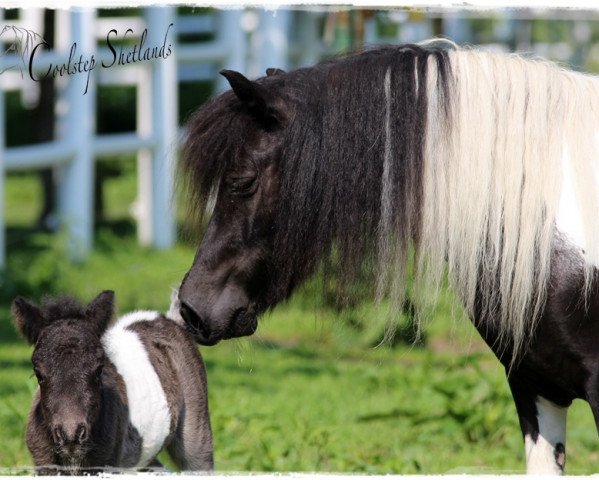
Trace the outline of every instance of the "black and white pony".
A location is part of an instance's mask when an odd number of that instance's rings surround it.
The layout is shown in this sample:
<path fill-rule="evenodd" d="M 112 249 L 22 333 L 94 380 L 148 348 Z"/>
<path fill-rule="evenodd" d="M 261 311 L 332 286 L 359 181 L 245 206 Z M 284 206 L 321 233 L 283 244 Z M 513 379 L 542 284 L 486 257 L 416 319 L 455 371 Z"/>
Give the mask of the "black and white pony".
<path fill-rule="evenodd" d="M 161 468 L 156 456 L 163 449 L 168 450 L 174 462 L 182 469 L 207 471 L 213 469 L 213 442 L 208 407 L 205 367 L 194 342 L 186 330 L 178 312 L 178 303 L 175 299 L 167 316 L 154 311 L 135 311 L 111 322 L 114 311 L 114 295 L 112 291 L 103 291 L 86 307 L 70 297 L 47 298 L 41 308 L 22 297 L 15 299 L 12 309 L 17 328 L 34 348 L 32 357 L 33 369 L 39 383 L 30 412 L 26 436 L 26 442 L 34 462 L 36 473 L 54 475 L 65 473 L 81 475 L 130 469 Z"/>
<path fill-rule="evenodd" d="M 321 264 L 334 265 L 340 280 L 348 284 L 366 271 L 374 272 L 377 280 L 373 295 L 389 298 L 396 311 L 403 305 L 407 270 L 415 268 L 414 295 L 422 299 L 439 290 L 446 277 L 481 335 L 505 367 L 525 440 L 528 473 L 561 473 L 564 469 L 566 412 L 574 398 L 586 399 L 599 423 L 599 152 L 599 84 L 596 78 L 562 69 L 546 61 L 460 48 L 447 42 L 434 41 L 423 44 L 376 48 L 286 73 L 271 69 L 265 77 L 252 82 L 234 71 L 221 71 L 233 88 L 201 108 L 190 121 L 182 166 L 193 206 L 202 214 L 208 204 L 214 208 L 196 257 L 180 288 L 181 313 L 201 344 L 213 344 L 223 339 L 254 333 L 258 314 L 285 298 Z"/>

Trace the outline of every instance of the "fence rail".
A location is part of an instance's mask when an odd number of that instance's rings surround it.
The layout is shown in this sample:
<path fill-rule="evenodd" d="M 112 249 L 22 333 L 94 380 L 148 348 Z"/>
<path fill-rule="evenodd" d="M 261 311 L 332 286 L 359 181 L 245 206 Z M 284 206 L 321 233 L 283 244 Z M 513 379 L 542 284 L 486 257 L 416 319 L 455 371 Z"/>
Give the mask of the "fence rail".
<path fill-rule="evenodd" d="M 312 64 L 327 54 L 350 45 L 337 42 L 341 38 L 348 39 L 349 22 L 326 7 L 267 10 L 250 8 L 204 11 L 198 15 L 178 15 L 175 6 L 142 8 L 139 17 L 99 18 L 95 9 L 56 10 L 56 46 L 52 51 L 36 54 L 34 69 L 37 74 L 45 73 L 50 66 L 68 62 L 71 47 L 76 41 L 78 54 L 93 55 L 98 65 L 112 60 L 114 53 L 104 45 L 108 32 L 115 29 L 119 38 L 129 29 L 133 30 L 129 38 L 137 38 L 147 28 L 146 45 L 161 45 L 168 30 L 173 52 L 168 57 L 111 68 L 96 68 L 88 81 L 86 73 L 56 78 L 57 99 L 55 122 L 57 132 L 54 141 L 34 145 L 6 148 L 5 90 L 20 90 L 25 103 L 35 103 L 39 87 L 28 75 L 28 65 L 21 65 L 22 74 L 14 67 L 19 58 L 16 54 L 0 56 L 0 180 L 0 269 L 4 268 L 6 259 L 4 216 L 4 180 L 6 172 L 53 167 L 57 186 L 58 220 L 68 233 L 70 257 L 74 259 L 83 259 L 92 248 L 94 163 L 97 156 L 136 153 L 138 169 L 138 196 L 135 208 L 139 242 L 159 248 L 168 248 L 175 242 L 175 223 L 172 205 L 174 167 L 178 144 L 178 82 L 214 80 L 216 92 L 229 86 L 217 72 L 224 67 L 240 71 L 251 77 L 261 76 L 268 67 L 287 68 Z M 502 21 L 495 25 L 492 48 L 508 50 L 508 44 L 522 51 L 535 52 L 579 67 L 582 63 L 584 33 L 589 36 L 588 22 L 599 20 L 598 11 L 551 9 L 505 9 L 498 14 Z M 363 41 L 367 45 L 382 42 L 415 42 L 439 33 L 460 43 L 476 42 L 470 20 L 488 16 L 488 12 L 480 10 L 432 9 L 425 15 L 412 15 L 412 11 L 395 9 L 388 12 L 371 12 L 364 16 Z M 126 85 L 135 87 L 137 94 L 137 123 L 135 131 L 121 134 L 97 135 L 95 127 L 95 93 L 98 85 Z M 551 49 L 549 44 L 532 44 L 531 18 L 564 19 L 576 23 L 579 39 L 567 48 Z M 42 9 L 20 9 L 20 20 L 3 22 L 37 32 L 43 30 Z M 383 36 L 376 19 L 399 26 L 390 37 Z M 10 39 L 10 31 L 0 35 L 0 45 Z M 199 35 L 207 40 L 192 40 Z M 0 8 L 0 23 L 4 13 Z"/>
<path fill-rule="evenodd" d="M 97 156 L 137 153 L 138 167 L 138 194 L 136 214 L 139 242 L 159 248 L 168 248 L 175 242 L 175 223 L 172 205 L 174 168 L 178 142 L 177 109 L 177 81 L 197 78 L 202 69 L 185 70 L 184 66 L 213 64 L 215 69 L 226 65 L 241 70 L 245 68 L 244 38 L 241 26 L 242 10 L 221 10 L 205 16 L 177 17 L 174 7 L 151 7 L 144 9 L 141 17 L 111 18 L 97 18 L 95 9 L 76 9 L 60 12 L 56 19 L 57 42 L 53 50 L 36 52 L 33 70 L 36 75 L 46 73 L 51 66 L 69 63 L 70 48 L 76 43 L 76 55 L 95 59 L 97 69 L 87 78 L 86 72 L 55 78 L 58 96 L 56 121 L 57 133 L 54 141 L 32 145 L 6 148 L 4 95 L 6 90 L 35 88 L 25 64 L 15 67 L 20 62 L 17 53 L 0 58 L 0 116 L 0 249 L 0 269 L 5 267 L 6 255 L 4 219 L 4 182 L 5 172 L 53 167 L 57 186 L 58 220 L 68 233 L 70 258 L 77 260 L 85 258 L 92 247 L 94 163 Z M 95 92 L 98 84 L 133 85 L 137 90 L 137 131 L 121 134 L 99 135 L 95 134 Z M 162 45 L 168 30 L 168 43 L 172 43 L 171 54 L 166 57 L 113 68 L 97 68 L 102 62 L 111 63 L 115 54 L 108 47 L 98 48 L 97 43 L 113 28 L 121 35 L 128 29 L 134 30 L 130 37 L 138 38 L 147 27 L 146 45 Z M 26 10 L 19 20 L 9 23 L 34 32 L 40 31 L 42 10 Z M 190 33 L 211 33 L 215 39 L 199 43 L 179 43 L 178 37 Z M 177 72 L 180 68 L 187 74 L 181 79 Z"/>

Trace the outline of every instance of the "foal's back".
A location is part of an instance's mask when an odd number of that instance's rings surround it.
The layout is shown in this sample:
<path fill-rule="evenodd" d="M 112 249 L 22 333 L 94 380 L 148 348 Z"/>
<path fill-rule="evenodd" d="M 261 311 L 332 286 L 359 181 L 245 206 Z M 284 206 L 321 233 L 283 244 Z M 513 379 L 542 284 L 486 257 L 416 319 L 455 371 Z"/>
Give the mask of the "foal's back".
<path fill-rule="evenodd" d="M 142 443 L 138 465 L 148 465 L 163 448 L 167 449 L 176 463 L 185 470 L 211 470 L 213 466 L 213 446 L 207 401 L 207 391 L 206 374 L 203 362 L 194 342 L 180 323 L 154 311 L 138 311 L 120 317 L 105 333 L 102 340 L 106 354 L 122 377 L 126 386 L 127 399 L 130 421 L 141 437 Z"/>

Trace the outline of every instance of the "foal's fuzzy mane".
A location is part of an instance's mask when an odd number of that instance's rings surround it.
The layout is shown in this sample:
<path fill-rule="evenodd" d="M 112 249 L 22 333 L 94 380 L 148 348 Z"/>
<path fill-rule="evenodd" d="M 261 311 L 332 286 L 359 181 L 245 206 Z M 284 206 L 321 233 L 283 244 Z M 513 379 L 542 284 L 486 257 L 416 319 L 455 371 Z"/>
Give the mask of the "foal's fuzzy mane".
<path fill-rule="evenodd" d="M 85 306 L 75 298 L 64 295 L 63 296 L 53 297 L 43 297 L 41 307 L 42 314 L 47 321 L 51 323 L 51 322 L 62 319 L 81 319 L 85 318 Z"/>
<path fill-rule="evenodd" d="M 564 147 L 568 150 L 587 246 L 587 280 L 593 264 L 599 264 L 599 200 L 596 189 L 597 176 L 595 130 L 599 129 L 599 88 L 593 79 L 561 69 L 547 62 L 528 60 L 518 56 L 455 48 L 446 50 L 435 44 L 378 48 L 258 81 L 287 100 L 294 110 L 291 124 L 282 130 L 284 150 L 280 161 L 281 183 L 275 241 L 273 281 L 280 286 L 279 298 L 313 272 L 322 261 L 334 261 L 341 280 L 354 281 L 364 269 L 375 272 L 377 297 L 389 296 L 394 310 L 402 308 L 410 262 L 415 269 L 414 293 L 417 298 L 430 297 L 440 288 L 445 272 L 468 314 L 496 333 L 499 344 L 515 355 L 527 345 L 545 303 L 561 185 Z M 229 91 L 201 108 L 190 121 L 182 168 L 193 206 L 203 213 L 229 163 L 241 155 L 250 119 L 240 108 L 240 101 Z"/>

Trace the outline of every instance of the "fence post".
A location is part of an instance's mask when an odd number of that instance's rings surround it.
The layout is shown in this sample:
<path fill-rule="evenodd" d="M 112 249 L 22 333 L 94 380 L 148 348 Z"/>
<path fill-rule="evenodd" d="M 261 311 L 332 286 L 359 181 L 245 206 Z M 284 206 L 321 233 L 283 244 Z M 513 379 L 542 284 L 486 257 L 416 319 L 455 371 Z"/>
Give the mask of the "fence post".
<path fill-rule="evenodd" d="M 260 15 L 260 27 L 256 34 L 260 36 L 259 43 L 260 43 L 259 76 L 264 76 L 267 68 L 279 68 L 287 71 L 289 63 L 289 33 L 292 13 L 289 9 L 283 8 L 272 10 L 263 10 Z"/>
<path fill-rule="evenodd" d="M 5 220 L 5 173 L 4 158 L 6 151 L 5 127 L 6 123 L 5 100 L 5 92 L 0 80 L 0 164 L 0 270 L 4 270 L 6 267 L 6 240 L 5 233 L 6 229 Z M 0 8 L 0 21 L 4 20 L 4 10 Z"/>
<path fill-rule="evenodd" d="M 472 29 L 469 21 L 464 16 L 464 11 L 456 10 L 453 10 L 442 13 L 443 25 L 443 35 L 458 44 L 468 43 L 472 41 Z"/>
<path fill-rule="evenodd" d="M 297 26 L 295 29 L 300 47 L 296 59 L 294 63 L 296 67 L 301 67 L 317 63 L 321 58 L 323 52 L 322 43 L 322 35 L 319 26 L 319 21 L 323 15 L 321 13 L 309 11 L 299 11 L 295 14 L 297 19 Z"/>
<path fill-rule="evenodd" d="M 5 231 L 6 227 L 5 222 L 5 193 L 4 189 L 5 179 L 4 157 L 6 150 L 5 127 L 6 123 L 5 102 L 5 97 L 4 90 L 0 84 L 0 167 L 0 270 L 4 270 L 6 266 L 6 252 Z M 0 10 L 0 21 L 3 17 L 3 12 Z"/>
<path fill-rule="evenodd" d="M 65 226 L 68 233 L 68 251 L 70 258 L 77 261 L 85 258 L 91 249 L 93 237 L 93 211 L 94 161 L 92 147 L 92 142 L 95 131 L 95 112 L 94 107 L 96 92 L 93 73 L 88 77 L 87 72 L 70 74 L 59 109 L 63 115 L 60 126 L 60 136 L 74 146 L 75 158 L 60 170 L 58 177 L 58 205 L 60 222 Z M 81 55 L 86 59 L 90 59 L 95 50 L 94 25 L 95 9 L 79 8 L 72 11 L 70 15 L 71 43 L 77 42 L 76 60 Z"/>
<path fill-rule="evenodd" d="M 152 204 L 152 151 L 148 147 L 137 151 L 137 193 L 133 213 L 137 223 L 137 237 L 140 244 L 146 246 L 151 246 L 153 239 Z M 150 137 L 152 133 L 152 106 L 150 100 L 153 88 L 151 66 L 140 69 L 136 87 L 137 134 Z"/>
<path fill-rule="evenodd" d="M 227 59 L 218 67 L 238 71 L 247 75 L 246 68 L 246 47 L 247 49 L 246 33 L 242 25 L 242 17 L 245 11 L 240 8 L 220 10 L 219 15 L 218 41 L 225 45 L 228 53 Z M 229 84 L 225 78 L 219 75 L 216 84 L 216 91 L 221 92 L 230 88 Z"/>
<path fill-rule="evenodd" d="M 138 118 L 140 133 L 150 133 L 156 141 L 150 158 L 147 151 L 139 153 L 138 160 L 138 203 L 138 234 L 140 243 L 164 250 L 174 245 L 176 233 L 173 190 L 177 143 L 177 120 L 178 104 L 177 87 L 176 40 L 174 7 L 151 7 L 144 10 L 148 30 L 146 43 L 149 48 L 164 46 L 163 57 L 153 60 L 150 66 L 150 99 L 138 94 L 138 112 L 142 118 Z M 139 92 L 147 91 L 142 84 L 138 85 Z"/>

